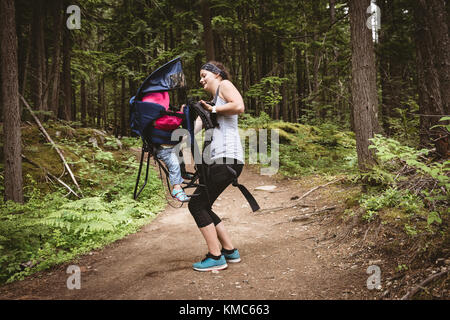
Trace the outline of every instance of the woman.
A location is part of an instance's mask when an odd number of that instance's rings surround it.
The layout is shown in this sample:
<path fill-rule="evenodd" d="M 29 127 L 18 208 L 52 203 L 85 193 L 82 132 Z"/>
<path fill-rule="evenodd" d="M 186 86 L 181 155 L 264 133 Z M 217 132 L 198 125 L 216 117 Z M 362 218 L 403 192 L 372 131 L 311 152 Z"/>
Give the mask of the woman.
<path fill-rule="evenodd" d="M 214 128 L 210 150 L 211 160 L 213 160 L 209 173 L 211 178 L 207 185 L 210 204 L 204 188 L 198 187 L 195 193 L 200 195 L 191 198 L 188 207 L 207 244 L 208 253 L 202 261 L 193 264 L 194 270 L 200 271 L 221 270 L 227 268 L 227 262 L 235 263 L 241 261 L 239 251 L 234 247 L 221 219 L 212 211 L 211 205 L 224 190 L 230 185 L 234 178 L 227 167 L 231 167 L 239 177 L 244 165 L 243 152 L 238 130 L 238 115 L 244 112 L 244 103 L 240 93 L 229 79 L 229 74 L 221 63 L 211 61 L 202 66 L 200 73 L 200 82 L 204 89 L 215 97 L 216 101 L 214 107 L 201 99 L 200 103 L 204 109 L 216 114 L 219 126 Z M 196 120 L 196 131 L 201 130 L 201 119 Z"/>

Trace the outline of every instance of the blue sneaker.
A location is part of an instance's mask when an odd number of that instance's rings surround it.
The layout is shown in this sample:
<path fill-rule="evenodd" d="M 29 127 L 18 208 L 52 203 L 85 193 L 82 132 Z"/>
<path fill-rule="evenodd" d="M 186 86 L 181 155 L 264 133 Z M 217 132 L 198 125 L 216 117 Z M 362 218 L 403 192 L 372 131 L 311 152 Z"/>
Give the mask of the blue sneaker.
<path fill-rule="evenodd" d="M 222 250 L 222 254 L 225 258 L 227 262 L 233 263 L 237 263 L 241 261 L 240 255 L 238 249 L 233 249 L 235 250 L 231 253 L 226 253 L 223 248 Z"/>
<path fill-rule="evenodd" d="M 217 260 L 212 257 L 214 256 L 209 253 L 208 253 L 204 259 L 200 262 L 194 263 L 193 265 L 193 269 L 197 271 L 207 271 L 218 270 L 222 270 L 228 267 L 224 256 L 222 255 L 221 254 L 220 259 Z"/>

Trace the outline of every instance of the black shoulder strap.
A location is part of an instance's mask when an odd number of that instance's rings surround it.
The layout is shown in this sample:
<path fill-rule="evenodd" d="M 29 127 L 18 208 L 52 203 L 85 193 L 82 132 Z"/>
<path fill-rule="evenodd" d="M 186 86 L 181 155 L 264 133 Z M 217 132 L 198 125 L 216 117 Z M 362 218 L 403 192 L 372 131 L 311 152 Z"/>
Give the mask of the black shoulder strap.
<path fill-rule="evenodd" d="M 236 172 L 231 166 L 227 165 L 226 166 L 227 168 L 231 174 L 235 177 L 232 184 L 233 186 L 238 187 L 248 202 L 253 212 L 254 212 L 260 209 L 260 207 L 257 202 L 256 200 L 248 190 L 246 187 L 241 184 L 238 183 L 237 173 Z"/>
<path fill-rule="evenodd" d="M 211 120 L 213 124 L 214 127 L 219 127 L 219 124 L 217 118 L 217 113 L 211 113 Z M 217 99 L 219 95 L 220 83 L 219 86 L 217 88 L 216 93 L 212 102 L 211 105 L 215 106 L 216 104 Z"/>
<path fill-rule="evenodd" d="M 216 93 L 213 100 L 213 105 L 215 105 L 218 97 L 219 95 L 220 84 L 219 84 L 217 89 L 216 92 Z"/>

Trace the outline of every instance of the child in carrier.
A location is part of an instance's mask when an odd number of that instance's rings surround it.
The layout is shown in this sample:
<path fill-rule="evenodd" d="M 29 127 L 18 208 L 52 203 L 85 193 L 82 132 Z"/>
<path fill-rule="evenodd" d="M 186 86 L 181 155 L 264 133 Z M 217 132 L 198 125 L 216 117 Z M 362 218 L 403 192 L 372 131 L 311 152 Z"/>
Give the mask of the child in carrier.
<path fill-rule="evenodd" d="M 161 144 L 157 146 L 156 154 L 157 158 L 166 164 L 169 174 L 169 181 L 172 186 L 172 191 L 171 196 L 181 202 L 188 202 L 189 198 L 180 185 L 184 182 L 181 171 L 180 164 L 174 150 L 174 145 L 165 144 Z M 170 132 L 176 129 L 180 126 L 182 119 L 174 116 L 165 115 L 152 122 L 155 129 L 157 129 Z M 148 94 L 142 98 L 142 102 L 148 102 L 160 104 L 167 110 L 169 109 L 169 95 L 167 91 L 162 92 L 153 92 Z M 179 112 L 180 113 L 184 112 L 182 108 Z"/>

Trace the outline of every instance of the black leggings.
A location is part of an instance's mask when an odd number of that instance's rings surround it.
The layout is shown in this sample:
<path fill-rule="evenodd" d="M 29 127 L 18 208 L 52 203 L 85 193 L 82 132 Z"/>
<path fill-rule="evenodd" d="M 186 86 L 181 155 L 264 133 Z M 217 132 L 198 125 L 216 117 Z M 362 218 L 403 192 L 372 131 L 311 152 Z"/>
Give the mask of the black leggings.
<path fill-rule="evenodd" d="M 243 164 L 234 159 L 228 159 L 228 162 L 225 157 L 222 163 L 217 164 L 217 163 L 210 165 L 209 170 L 209 180 L 206 184 L 208 189 L 211 205 L 208 201 L 208 197 L 203 187 L 197 187 L 194 193 L 199 195 L 197 196 L 191 197 L 188 207 L 196 223 L 199 228 L 205 227 L 213 222 L 215 226 L 220 223 L 221 219 L 212 211 L 211 206 L 221 193 L 232 183 L 235 178 L 226 166 L 230 166 L 236 173 L 237 177 L 241 174 L 243 168 Z M 230 162 L 233 161 L 233 164 L 225 164 Z"/>

